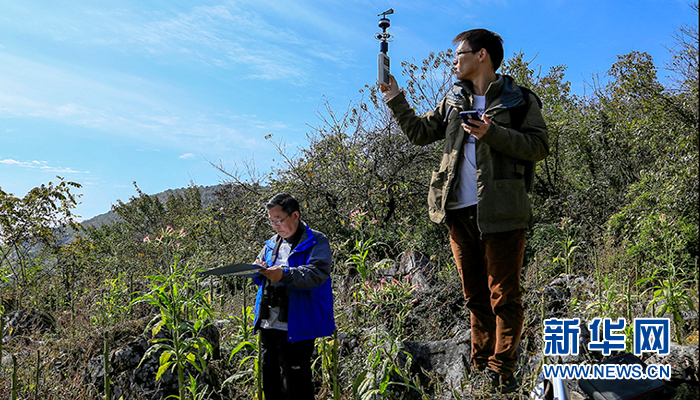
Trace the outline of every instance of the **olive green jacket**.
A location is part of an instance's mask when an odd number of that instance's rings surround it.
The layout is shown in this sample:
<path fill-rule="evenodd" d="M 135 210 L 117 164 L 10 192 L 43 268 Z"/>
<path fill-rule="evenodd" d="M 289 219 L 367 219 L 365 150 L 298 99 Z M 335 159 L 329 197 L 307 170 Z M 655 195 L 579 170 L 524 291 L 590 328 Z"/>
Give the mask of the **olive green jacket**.
<path fill-rule="evenodd" d="M 532 212 L 526 188 L 532 183 L 525 180 L 533 176 L 525 172 L 533 170 L 534 162 L 544 159 L 549 153 L 548 132 L 535 96 L 531 94 L 528 102 L 524 101 L 523 92 L 510 76 L 498 75 L 498 79 L 489 86 L 486 93 L 486 116 L 491 120 L 491 126 L 483 137 L 476 141 L 477 191 L 477 221 L 481 233 L 494 233 L 529 227 L 532 219 Z M 424 145 L 444 139 L 444 151 L 438 171 L 433 172 L 428 195 L 429 214 L 432 221 L 442 223 L 445 219 L 445 204 L 455 196 L 455 188 L 462 161 L 466 133 L 462 127 L 459 112 L 473 109 L 472 84 L 466 81 L 459 81 L 433 111 L 418 117 L 406 100 L 403 92 L 386 102 L 402 130 L 413 144 Z M 521 126 L 516 129 L 511 128 L 511 108 L 527 107 Z"/>

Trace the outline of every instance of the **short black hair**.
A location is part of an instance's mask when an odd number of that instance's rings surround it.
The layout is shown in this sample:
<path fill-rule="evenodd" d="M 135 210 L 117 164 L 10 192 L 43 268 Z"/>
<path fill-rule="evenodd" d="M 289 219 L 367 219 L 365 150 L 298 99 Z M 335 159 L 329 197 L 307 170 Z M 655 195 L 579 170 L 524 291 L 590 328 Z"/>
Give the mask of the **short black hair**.
<path fill-rule="evenodd" d="M 296 211 L 300 211 L 299 204 L 297 200 L 291 195 L 287 193 L 278 193 L 271 198 L 266 205 L 266 209 L 269 210 L 277 206 L 281 207 L 282 211 L 288 214 L 291 214 Z"/>
<path fill-rule="evenodd" d="M 494 72 L 499 68 L 503 60 L 504 55 L 503 44 L 503 40 L 500 35 L 491 31 L 484 29 L 473 29 L 461 33 L 454 38 L 453 45 L 466 40 L 473 51 L 478 51 L 484 48 L 490 56 Z"/>

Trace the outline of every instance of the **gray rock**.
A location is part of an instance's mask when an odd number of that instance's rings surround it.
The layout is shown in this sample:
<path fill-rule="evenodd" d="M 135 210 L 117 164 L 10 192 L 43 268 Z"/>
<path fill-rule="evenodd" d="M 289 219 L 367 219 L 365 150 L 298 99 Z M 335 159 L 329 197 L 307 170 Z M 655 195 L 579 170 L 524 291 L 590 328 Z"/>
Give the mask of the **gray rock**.
<path fill-rule="evenodd" d="M 415 287 L 417 291 L 426 291 L 434 287 L 437 282 L 435 266 L 431 264 L 429 258 L 422 254 L 412 250 L 408 250 L 400 254 L 398 263 L 394 264 L 389 267 L 376 271 L 380 276 L 387 277 L 391 277 L 400 280 L 404 278 L 408 279 L 411 285 Z"/>
<path fill-rule="evenodd" d="M 698 344 L 687 346 L 680 346 L 671 344 L 668 355 L 662 355 L 654 354 L 642 360 L 647 364 L 659 364 L 670 365 L 672 376 L 684 379 L 690 379 L 698 381 L 699 376 L 698 369 L 700 365 L 699 360 L 699 349 Z"/>
<path fill-rule="evenodd" d="M 545 318 L 561 318 L 567 315 L 570 307 L 572 297 L 576 297 L 580 298 L 583 293 L 592 293 L 594 286 L 591 278 L 586 276 L 570 275 L 562 275 L 555 278 L 551 282 L 541 289 L 544 295 L 544 300 L 546 305 Z"/>
<path fill-rule="evenodd" d="M 3 333 L 3 341 L 18 336 L 29 336 L 36 333 L 41 334 L 56 332 L 56 320 L 52 315 L 42 310 L 30 309 L 21 309 L 23 310 L 12 311 L 5 314 L 5 324 Z"/>
<path fill-rule="evenodd" d="M 430 372 L 434 372 L 443 377 L 449 386 L 455 389 L 459 388 L 465 376 L 465 370 L 468 368 L 470 360 L 471 332 L 465 333 L 446 340 L 429 342 L 424 342 L 404 341 L 401 348 L 412 356 L 412 361 L 411 368 L 414 373 Z M 404 354 L 403 360 L 405 363 L 406 359 Z"/>

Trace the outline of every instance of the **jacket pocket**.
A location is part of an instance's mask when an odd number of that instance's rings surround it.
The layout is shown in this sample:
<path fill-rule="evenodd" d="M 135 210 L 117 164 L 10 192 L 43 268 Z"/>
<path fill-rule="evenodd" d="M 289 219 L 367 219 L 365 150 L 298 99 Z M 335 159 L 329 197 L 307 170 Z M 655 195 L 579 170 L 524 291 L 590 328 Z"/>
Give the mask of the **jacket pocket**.
<path fill-rule="evenodd" d="M 521 220 L 528 221 L 530 217 L 531 211 L 530 201 L 527 193 L 524 179 L 499 179 L 493 181 L 494 189 L 492 198 L 484 202 L 484 204 L 489 204 L 488 208 L 494 220 Z"/>
<path fill-rule="evenodd" d="M 428 195 L 428 204 L 430 208 L 435 209 L 442 209 L 443 198 L 445 194 L 445 188 L 444 190 L 446 175 L 447 171 L 443 170 L 441 171 L 436 171 L 432 172 Z"/>

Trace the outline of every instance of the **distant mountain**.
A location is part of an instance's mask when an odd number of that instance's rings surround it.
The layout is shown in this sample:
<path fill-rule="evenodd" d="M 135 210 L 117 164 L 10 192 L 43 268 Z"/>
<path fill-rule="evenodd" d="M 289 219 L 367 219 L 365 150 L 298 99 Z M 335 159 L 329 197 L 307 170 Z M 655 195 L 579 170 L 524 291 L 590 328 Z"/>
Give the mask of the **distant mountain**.
<path fill-rule="evenodd" d="M 118 220 L 119 216 L 112 211 L 106 213 L 100 214 L 81 223 L 82 227 L 98 227 Z M 207 207 L 213 203 L 215 199 L 214 193 L 225 185 L 215 185 L 213 186 L 197 186 L 200 192 L 203 207 Z M 155 194 L 156 198 L 162 203 L 165 204 L 168 198 L 175 195 L 183 195 L 187 188 L 169 189 L 165 191 Z"/>

